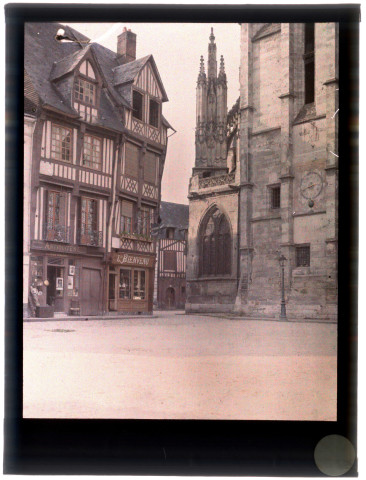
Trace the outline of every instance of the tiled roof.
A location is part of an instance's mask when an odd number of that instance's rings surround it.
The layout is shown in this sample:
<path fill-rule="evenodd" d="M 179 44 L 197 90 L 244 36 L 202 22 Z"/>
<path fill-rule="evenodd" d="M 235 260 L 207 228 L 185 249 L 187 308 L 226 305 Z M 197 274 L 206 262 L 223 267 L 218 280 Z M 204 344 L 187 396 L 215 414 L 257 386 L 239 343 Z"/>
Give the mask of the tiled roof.
<path fill-rule="evenodd" d="M 78 51 L 71 54 L 56 62 L 54 62 L 50 77 L 50 80 L 54 80 L 66 74 L 71 72 L 77 66 L 84 56 L 90 49 L 90 45 L 87 46 Z"/>
<path fill-rule="evenodd" d="M 25 69 L 33 86 L 39 97 L 41 103 L 68 115 L 79 116 L 71 104 L 71 98 L 65 98 L 57 88 L 58 80 L 72 72 L 89 52 L 93 55 L 106 87 L 102 91 L 99 108 L 100 115 L 96 122 L 100 125 L 122 132 L 124 128 L 113 104 L 122 105 L 127 108 L 131 108 L 131 88 L 125 88 L 126 82 L 132 82 L 134 77 L 149 60 L 160 82 L 160 78 L 155 63 L 151 55 L 123 65 L 119 65 L 119 61 L 116 53 L 96 43 L 88 44 L 89 39 L 72 28 L 56 23 L 25 23 Z M 76 42 L 60 42 L 54 39 L 59 28 L 63 28 L 67 36 L 75 38 Z M 122 86 L 115 88 L 117 84 Z"/>
<path fill-rule="evenodd" d="M 187 205 L 174 203 L 170 202 L 166 202 L 162 201 L 161 204 L 160 211 L 161 225 L 168 227 L 174 227 L 180 229 L 188 229 L 188 224 L 189 206 Z"/>
<path fill-rule="evenodd" d="M 139 72 L 151 57 L 151 54 L 140 59 L 138 59 L 116 67 L 113 70 L 113 83 L 115 86 L 131 82 L 133 81 Z"/>

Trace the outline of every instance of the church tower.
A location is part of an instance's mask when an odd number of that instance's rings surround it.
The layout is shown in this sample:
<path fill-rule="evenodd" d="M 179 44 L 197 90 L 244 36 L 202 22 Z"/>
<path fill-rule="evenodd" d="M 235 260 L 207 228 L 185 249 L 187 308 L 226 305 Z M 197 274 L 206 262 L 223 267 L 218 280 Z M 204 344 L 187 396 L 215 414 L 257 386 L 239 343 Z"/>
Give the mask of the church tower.
<path fill-rule="evenodd" d="M 208 48 L 207 74 L 206 76 L 203 56 L 201 56 L 200 63 L 200 68 L 197 82 L 196 97 L 196 130 L 195 145 L 196 149 L 195 160 L 195 166 L 193 169 L 193 175 L 197 174 L 201 177 L 207 177 L 219 175 L 227 173 L 227 154 L 226 133 L 227 111 L 227 83 L 223 55 L 220 59 L 219 71 L 217 74 L 217 50 L 215 42 L 215 37 L 211 27 L 210 41 Z"/>

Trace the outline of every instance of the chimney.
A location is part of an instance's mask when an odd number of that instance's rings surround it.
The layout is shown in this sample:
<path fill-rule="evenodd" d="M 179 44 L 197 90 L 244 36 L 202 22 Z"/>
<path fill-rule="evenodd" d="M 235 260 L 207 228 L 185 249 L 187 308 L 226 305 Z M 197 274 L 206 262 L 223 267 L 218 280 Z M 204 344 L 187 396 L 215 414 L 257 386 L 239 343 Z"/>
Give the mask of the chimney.
<path fill-rule="evenodd" d="M 132 32 L 125 27 L 124 27 L 123 31 L 117 38 L 117 54 L 119 61 L 123 64 L 136 60 L 136 34 Z"/>

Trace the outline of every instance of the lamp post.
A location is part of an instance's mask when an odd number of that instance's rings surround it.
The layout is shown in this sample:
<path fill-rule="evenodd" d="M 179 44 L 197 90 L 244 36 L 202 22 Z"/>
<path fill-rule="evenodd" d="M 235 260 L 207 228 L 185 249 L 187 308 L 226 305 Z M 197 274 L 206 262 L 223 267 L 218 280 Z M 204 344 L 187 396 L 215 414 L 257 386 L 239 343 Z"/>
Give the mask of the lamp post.
<path fill-rule="evenodd" d="M 281 270 L 281 310 L 280 317 L 278 317 L 282 320 L 287 320 L 286 311 L 285 295 L 284 282 L 284 266 L 287 259 L 286 258 L 282 253 L 279 258 L 279 262 Z"/>

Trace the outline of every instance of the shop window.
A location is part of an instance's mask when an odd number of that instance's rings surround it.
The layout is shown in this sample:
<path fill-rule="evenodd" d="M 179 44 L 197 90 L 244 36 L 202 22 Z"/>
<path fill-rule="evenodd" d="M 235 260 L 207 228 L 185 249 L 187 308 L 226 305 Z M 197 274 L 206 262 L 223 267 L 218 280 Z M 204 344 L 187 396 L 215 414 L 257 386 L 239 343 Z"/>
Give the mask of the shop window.
<path fill-rule="evenodd" d="M 314 23 L 305 23 L 305 38 L 304 59 L 305 81 L 305 104 L 309 104 L 314 102 L 315 90 L 315 37 L 314 33 L 315 31 L 314 27 L 315 27 Z"/>
<path fill-rule="evenodd" d="M 186 292 L 186 288 L 187 287 L 183 286 L 182 285 L 181 290 L 182 295 L 184 295 Z"/>
<path fill-rule="evenodd" d="M 70 162 L 72 158 L 72 147 L 71 149 L 72 142 L 71 129 L 64 127 L 58 125 L 52 124 L 51 135 L 51 158 L 57 160 L 66 162 Z"/>
<path fill-rule="evenodd" d="M 146 288 L 146 284 L 145 271 L 143 270 L 134 270 L 134 282 L 133 299 L 136 300 L 144 300 L 145 298 Z"/>
<path fill-rule="evenodd" d="M 83 159 L 82 162 L 83 166 L 94 169 L 101 170 L 102 163 L 101 152 L 101 139 L 97 138 L 90 135 L 85 135 L 84 138 Z"/>
<path fill-rule="evenodd" d="M 209 212 L 203 223 L 203 227 L 201 231 L 200 240 L 200 270 L 202 275 L 212 275 L 231 274 L 231 237 L 229 224 L 224 214 L 221 213 L 217 208 Z"/>
<path fill-rule="evenodd" d="M 119 298 L 122 299 L 130 299 L 131 297 L 131 270 L 127 269 L 120 269 L 119 293 Z"/>
<path fill-rule="evenodd" d="M 270 208 L 273 209 L 279 209 L 280 207 L 280 198 L 281 190 L 280 186 L 271 186 L 273 187 L 269 187 L 270 199 Z"/>
<path fill-rule="evenodd" d="M 174 251 L 164 251 L 164 257 L 163 255 L 164 265 L 164 270 L 167 271 L 176 271 L 177 263 L 176 252 Z"/>
<path fill-rule="evenodd" d="M 150 125 L 155 127 L 158 128 L 159 124 L 159 103 L 153 100 L 150 100 L 149 105 L 149 123 Z"/>
<path fill-rule="evenodd" d="M 79 267 L 75 265 L 75 261 L 73 260 L 69 260 L 68 274 L 67 281 L 67 295 L 70 297 L 78 296 L 79 286 Z"/>
<path fill-rule="evenodd" d="M 38 292 L 42 292 L 43 280 L 43 257 L 39 256 L 32 256 L 30 259 L 31 282 L 31 287 L 36 289 Z"/>
<path fill-rule="evenodd" d="M 126 201 L 122 201 L 121 212 L 121 233 L 126 233 L 130 234 L 133 233 L 133 203 L 131 202 Z"/>
<path fill-rule="evenodd" d="M 310 245 L 302 245 L 296 247 L 296 267 L 310 267 Z"/>
<path fill-rule="evenodd" d="M 143 120 L 143 95 L 137 91 L 133 91 L 133 117 L 139 120 Z"/>

